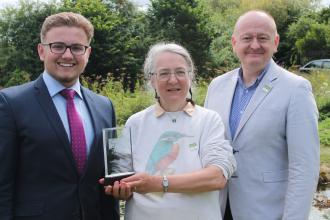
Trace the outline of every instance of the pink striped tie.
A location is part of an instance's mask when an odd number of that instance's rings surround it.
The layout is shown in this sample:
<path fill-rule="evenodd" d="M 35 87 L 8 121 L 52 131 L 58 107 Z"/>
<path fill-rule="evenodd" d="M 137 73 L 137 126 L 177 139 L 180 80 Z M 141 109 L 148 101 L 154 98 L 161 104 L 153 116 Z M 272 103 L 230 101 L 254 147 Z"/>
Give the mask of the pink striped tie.
<path fill-rule="evenodd" d="M 86 143 L 84 129 L 82 121 L 75 107 L 74 101 L 74 97 L 76 93 L 74 90 L 69 89 L 65 89 L 60 92 L 60 94 L 64 97 L 65 97 L 67 101 L 67 105 L 66 107 L 69 124 L 71 140 L 71 145 L 74 158 L 78 171 L 79 174 L 82 174 L 83 170 L 87 157 L 86 146 L 87 148 Z"/>

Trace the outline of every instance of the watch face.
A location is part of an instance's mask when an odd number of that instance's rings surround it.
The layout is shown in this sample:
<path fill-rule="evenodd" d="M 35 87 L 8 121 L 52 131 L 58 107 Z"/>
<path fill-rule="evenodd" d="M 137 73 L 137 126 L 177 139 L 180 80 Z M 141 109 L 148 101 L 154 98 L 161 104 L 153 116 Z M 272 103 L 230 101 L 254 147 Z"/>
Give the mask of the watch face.
<path fill-rule="evenodd" d="M 163 180 L 162 183 L 164 192 L 167 192 L 169 184 L 169 182 L 166 176 L 163 176 Z"/>

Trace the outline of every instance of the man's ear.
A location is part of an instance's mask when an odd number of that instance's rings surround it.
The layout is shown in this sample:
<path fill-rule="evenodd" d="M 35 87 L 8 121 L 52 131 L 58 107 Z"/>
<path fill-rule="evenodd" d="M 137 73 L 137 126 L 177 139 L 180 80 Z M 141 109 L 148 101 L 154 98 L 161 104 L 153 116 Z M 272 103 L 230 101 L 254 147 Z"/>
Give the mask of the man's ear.
<path fill-rule="evenodd" d="M 86 51 L 86 52 L 88 56 L 89 57 L 92 51 L 92 48 L 90 47 L 88 47 Z"/>
<path fill-rule="evenodd" d="M 44 47 L 40 42 L 37 46 L 37 48 L 40 60 L 43 61 L 44 61 L 45 57 L 45 54 L 46 52 Z"/>
<path fill-rule="evenodd" d="M 279 46 L 280 36 L 277 34 L 276 33 L 274 40 L 275 48 L 274 49 L 274 53 L 277 52 L 278 44 Z"/>
<path fill-rule="evenodd" d="M 234 35 L 232 35 L 231 40 L 232 47 L 234 54 L 235 52 L 235 48 L 237 41 Z"/>

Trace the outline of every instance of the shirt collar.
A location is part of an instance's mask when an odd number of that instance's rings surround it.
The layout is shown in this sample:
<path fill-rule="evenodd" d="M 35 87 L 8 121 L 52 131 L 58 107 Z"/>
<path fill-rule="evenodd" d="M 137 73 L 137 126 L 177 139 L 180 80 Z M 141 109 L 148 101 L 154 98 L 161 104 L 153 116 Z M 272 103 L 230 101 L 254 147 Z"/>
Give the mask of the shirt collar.
<path fill-rule="evenodd" d="M 191 102 L 187 102 L 187 103 L 183 109 L 182 111 L 186 113 L 187 115 L 192 116 L 194 111 L 195 111 L 195 107 Z M 156 117 L 160 117 L 162 115 L 166 112 L 160 105 L 158 101 L 155 105 L 155 115 Z"/>
<path fill-rule="evenodd" d="M 46 85 L 50 95 L 52 98 L 64 89 L 74 89 L 81 99 L 83 99 L 82 93 L 81 92 L 79 78 L 77 81 L 74 85 L 68 88 L 65 87 L 58 81 L 45 70 L 43 73 L 43 79 Z"/>
<path fill-rule="evenodd" d="M 250 87 L 256 86 L 260 83 L 264 76 L 267 72 L 270 66 L 271 62 L 271 60 L 265 67 L 259 75 L 256 80 Z M 243 71 L 241 67 L 239 70 L 238 79 L 238 81 L 241 86 L 245 87 L 244 83 L 243 82 Z"/>

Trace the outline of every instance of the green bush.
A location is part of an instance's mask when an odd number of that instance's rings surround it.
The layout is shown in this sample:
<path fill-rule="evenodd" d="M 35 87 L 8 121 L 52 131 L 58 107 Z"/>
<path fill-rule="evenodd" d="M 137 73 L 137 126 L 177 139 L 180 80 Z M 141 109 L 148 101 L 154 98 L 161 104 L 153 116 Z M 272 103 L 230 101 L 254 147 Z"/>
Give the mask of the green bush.
<path fill-rule="evenodd" d="M 152 91 L 148 90 L 143 83 L 138 83 L 135 90 L 135 93 L 125 92 L 120 81 L 115 81 L 110 77 L 103 79 L 100 77 L 95 80 L 91 80 L 87 78 L 82 79 L 83 84 L 98 93 L 110 98 L 113 102 L 117 117 L 117 125 L 123 125 L 131 115 L 144 109 L 151 105 L 155 102 Z M 330 109 L 330 74 L 318 72 L 302 75 L 305 77 L 312 83 L 314 95 L 320 112 L 319 134 L 322 148 L 326 147 L 330 147 L 330 118 L 329 116 L 330 112 L 329 107 Z M 193 100 L 199 105 L 203 106 L 209 82 L 205 81 L 199 81 L 193 89 Z M 26 80 L 24 77 L 26 73 L 17 71 L 16 74 L 17 75 L 16 80 L 12 79 L 7 83 L 14 83 L 14 81 Z"/>
<path fill-rule="evenodd" d="M 110 98 L 114 104 L 117 116 L 117 122 L 120 126 L 125 123 L 129 116 L 139 111 L 140 111 L 154 103 L 153 92 L 147 89 L 145 84 L 143 84 L 143 80 L 136 84 L 135 93 L 125 92 L 122 83 L 119 81 L 115 81 L 112 77 L 108 76 L 107 78 L 95 77 L 95 81 L 88 78 L 83 78 L 82 81 L 84 85 L 94 91 Z M 320 121 L 327 119 L 330 115 L 330 74 L 322 72 L 315 72 L 311 74 L 303 74 L 302 76 L 306 78 L 311 82 L 313 89 L 313 93 L 315 97 L 320 114 Z M 203 106 L 209 82 L 201 79 L 193 88 L 193 100 L 199 105 Z"/>
<path fill-rule="evenodd" d="M 330 117 L 324 120 L 319 123 L 319 133 L 321 146 L 326 147 L 330 147 Z"/>
<path fill-rule="evenodd" d="M 315 71 L 308 74 L 301 74 L 302 76 L 306 78 L 311 82 L 313 90 L 313 92 L 319 111 L 320 115 L 319 120 L 321 121 L 329 117 L 330 117 L 330 71 Z"/>
<path fill-rule="evenodd" d="M 131 115 L 144 109 L 151 105 L 155 102 L 153 91 L 146 88 L 147 86 L 141 82 L 136 84 L 135 93 L 125 92 L 122 83 L 119 81 L 115 81 L 112 77 L 108 76 L 105 80 L 101 77 L 95 77 L 95 81 L 87 77 L 82 77 L 82 84 L 95 92 L 110 98 L 114 105 L 116 113 L 118 125 L 123 125 Z M 193 95 L 193 99 L 196 104 L 203 106 L 209 82 L 205 81 L 201 81 L 194 85 L 192 91 Z"/>
<path fill-rule="evenodd" d="M 25 71 L 23 71 L 16 69 L 13 73 L 6 77 L 2 78 L 3 83 L 4 87 L 8 87 L 18 85 L 31 81 L 31 75 Z"/>
<path fill-rule="evenodd" d="M 320 113 L 319 119 L 320 121 L 324 120 L 328 118 L 330 118 L 330 102 L 329 100 L 326 104 L 319 108 L 319 115 Z"/>
<path fill-rule="evenodd" d="M 128 118 L 135 113 L 141 111 L 149 106 L 154 103 L 154 99 L 152 93 L 145 89 L 145 85 L 137 83 L 134 93 L 126 92 L 124 91 L 122 83 L 119 81 L 114 81 L 112 77 L 107 77 L 106 79 L 98 78 L 96 81 L 88 82 L 89 79 L 83 78 L 83 84 L 88 87 L 92 90 L 111 99 L 114 105 L 118 125 L 124 125 Z"/>
<path fill-rule="evenodd" d="M 201 106 L 205 105 L 204 104 L 205 99 L 208 87 L 209 82 L 207 81 L 199 81 L 197 85 L 193 87 L 193 92 L 192 90 L 193 95 L 193 99 L 195 102 L 197 104 Z"/>

